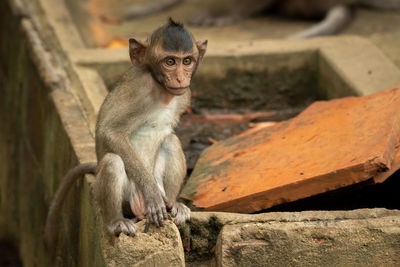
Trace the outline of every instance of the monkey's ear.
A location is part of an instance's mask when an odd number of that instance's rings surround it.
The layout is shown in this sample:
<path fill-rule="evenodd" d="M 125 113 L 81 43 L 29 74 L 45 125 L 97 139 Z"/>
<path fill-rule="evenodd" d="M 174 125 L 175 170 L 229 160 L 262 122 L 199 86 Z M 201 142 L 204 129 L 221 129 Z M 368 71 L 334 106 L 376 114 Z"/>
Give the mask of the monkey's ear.
<path fill-rule="evenodd" d="M 197 41 L 196 44 L 197 47 L 199 52 L 199 56 L 198 60 L 201 61 L 205 54 L 207 48 L 208 40 L 203 40 L 205 41 Z"/>
<path fill-rule="evenodd" d="M 129 41 L 129 52 L 131 61 L 133 65 L 140 67 L 144 65 L 145 59 L 145 54 L 147 46 L 147 44 L 141 41 L 137 40 L 133 38 L 130 38 Z"/>

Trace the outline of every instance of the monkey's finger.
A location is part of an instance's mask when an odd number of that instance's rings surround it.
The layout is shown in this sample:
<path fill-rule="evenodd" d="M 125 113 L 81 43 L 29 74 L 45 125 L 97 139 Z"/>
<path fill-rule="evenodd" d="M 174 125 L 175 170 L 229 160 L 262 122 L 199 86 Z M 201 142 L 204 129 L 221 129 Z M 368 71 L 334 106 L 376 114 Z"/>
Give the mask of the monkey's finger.
<path fill-rule="evenodd" d="M 159 223 L 157 216 L 157 215 L 156 211 L 154 207 L 153 207 L 151 208 L 150 209 L 150 216 L 151 222 L 155 224 L 155 225 L 159 227 L 160 226 Z"/>
<path fill-rule="evenodd" d="M 152 212 L 152 211 L 151 207 L 147 207 L 147 217 L 149 222 L 152 223 L 153 223 Z"/>
<path fill-rule="evenodd" d="M 126 224 L 122 222 L 118 224 L 120 225 L 119 226 L 122 233 L 124 233 L 124 234 L 129 236 L 129 231 Z"/>
<path fill-rule="evenodd" d="M 156 216 L 158 224 L 159 228 L 160 227 L 164 225 L 162 213 L 160 208 L 158 208 L 156 212 Z"/>
<path fill-rule="evenodd" d="M 157 212 L 158 221 L 160 226 L 163 226 L 164 225 L 164 221 L 163 221 L 164 219 L 163 212 L 161 208 L 159 208 Z"/>
<path fill-rule="evenodd" d="M 155 223 L 157 227 L 161 227 L 162 225 L 162 220 L 160 220 L 160 219 L 157 214 L 157 213 L 154 214 L 155 218 Z"/>
<path fill-rule="evenodd" d="M 129 231 L 127 235 L 131 236 L 135 236 L 136 234 L 136 227 L 133 222 L 130 222 L 126 223 L 126 225 L 128 229 L 128 231 Z"/>
<path fill-rule="evenodd" d="M 168 219 L 168 216 L 167 211 L 165 206 L 163 206 L 162 209 L 163 219 L 166 220 Z"/>
<path fill-rule="evenodd" d="M 156 209 L 152 209 L 151 216 L 152 224 L 153 222 L 156 226 L 160 227 L 160 224 L 158 222 L 157 214 L 155 210 Z"/>
<path fill-rule="evenodd" d="M 121 226 L 122 225 L 118 224 L 115 229 L 114 231 L 114 235 L 118 237 L 122 232 Z"/>
<path fill-rule="evenodd" d="M 156 225 L 160 227 L 161 225 L 162 227 L 162 221 L 160 217 L 160 208 L 158 207 L 154 209 L 154 215 L 156 223 Z"/>

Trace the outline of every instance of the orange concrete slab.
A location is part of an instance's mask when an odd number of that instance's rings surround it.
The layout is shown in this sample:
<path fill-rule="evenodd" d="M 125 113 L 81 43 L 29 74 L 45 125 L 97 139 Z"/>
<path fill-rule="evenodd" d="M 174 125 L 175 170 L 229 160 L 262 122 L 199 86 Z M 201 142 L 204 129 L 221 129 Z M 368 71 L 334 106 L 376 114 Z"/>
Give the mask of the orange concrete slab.
<path fill-rule="evenodd" d="M 391 169 L 388 170 L 384 172 L 379 173 L 375 176 L 373 178 L 374 183 L 381 183 L 383 182 L 392 175 L 398 170 L 400 169 L 400 151 L 399 147 L 396 147 L 397 151 L 394 159 L 392 163 Z M 397 146 L 399 146 L 398 144 Z"/>
<path fill-rule="evenodd" d="M 400 131 L 400 86 L 391 90 L 386 90 L 376 94 L 363 97 L 351 97 L 327 101 L 315 102 L 295 118 L 252 132 L 244 133 L 211 146 L 204 151 L 180 196 L 192 202 L 193 206 L 206 210 L 248 213 L 259 211 L 282 203 L 292 201 L 361 182 L 376 176 L 380 182 L 387 178 L 381 173 L 393 171 L 392 165 L 399 169 L 399 164 L 393 164 L 399 147 Z"/>

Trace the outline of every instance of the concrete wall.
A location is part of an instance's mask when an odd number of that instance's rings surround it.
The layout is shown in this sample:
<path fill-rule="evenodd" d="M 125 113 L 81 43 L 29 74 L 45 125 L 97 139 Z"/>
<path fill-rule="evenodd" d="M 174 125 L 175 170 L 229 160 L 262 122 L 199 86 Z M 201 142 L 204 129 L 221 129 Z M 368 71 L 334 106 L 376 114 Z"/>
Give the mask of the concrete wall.
<path fill-rule="evenodd" d="M 0 160 L 1 164 L 0 173 L 0 238 L 9 240 L 19 248 L 21 258 L 24 266 L 49 266 L 55 263 L 60 266 L 76 266 L 80 260 L 90 257 L 90 262 L 102 264 L 102 259 L 97 257 L 101 252 L 99 246 L 100 242 L 92 242 L 97 239 L 93 232 L 80 228 L 81 222 L 96 217 L 89 212 L 84 219 L 80 215 L 81 206 L 90 205 L 89 193 L 87 185 L 77 185 L 70 193 L 63 212 L 57 255 L 51 255 L 46 251 L 42 239 L 42 234 L 49 203 L 63 174 L 78 162 L 78 158 L 72 147 L 71 138 L 65 130 L 65 125 L 68 119 L 60 117 L 67 112 L 70 120 L 83 115 L 74 107 L 74 99 L 72 95 L 61 88 L 53 91 L 43 79 L 43 70 L 38 70 L 38 65 L 33 59 L 31 38 L 24 32 L 22 24 L 23 16 L 16 16 L 12 7 L 7 1 L 1 1 L 0 6 L 0 38 L 1 42 L 0 95 Z M 82 239 L 91 240 L 91 251 L 79 249 L 85 245 Z"/>

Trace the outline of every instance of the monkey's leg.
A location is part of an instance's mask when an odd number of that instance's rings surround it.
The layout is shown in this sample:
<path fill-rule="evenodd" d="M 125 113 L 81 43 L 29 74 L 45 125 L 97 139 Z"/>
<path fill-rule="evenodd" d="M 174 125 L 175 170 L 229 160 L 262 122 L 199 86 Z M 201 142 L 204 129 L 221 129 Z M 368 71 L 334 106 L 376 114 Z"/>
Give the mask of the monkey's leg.
<path fill-rule="evenodd" d="M 133 237 L 136 233 L 136 227 L 133 220 L 127 219 L 123 217 L 122 208 L 122 201 L 126 199 L 130 189 L 129 182 L 127 178 L 123 161 L 117 154 L 107 153 L 101 160 L 98 166 L 98 170 L 95 183 L 94 184 L 94 195 L 100 207 L 104 222 L 107 229 L 110 233 L 117 236 L 122 233 Z"/>
<path fill-rule="evenodd" d="M 186 174 L 186 165 L 184 153 L 183 153 L 180 142 L 176 135 L 171 134 L 165 140 L 161 147 L 155 163 L 154 175 L 161 190 L 166 199 L 167 207 L 171 209 L 171 213 L 175 218 L 174 222 L 178 225 L 183 225 L 190 217 L 190 209 L 183 204 L 176 201 L 176 199 L 180 191 L 182 183 Z"/>

